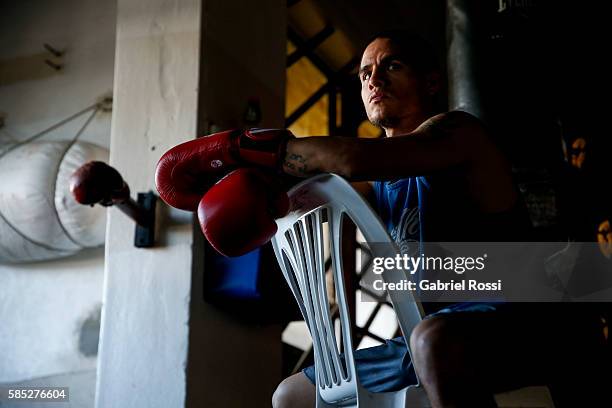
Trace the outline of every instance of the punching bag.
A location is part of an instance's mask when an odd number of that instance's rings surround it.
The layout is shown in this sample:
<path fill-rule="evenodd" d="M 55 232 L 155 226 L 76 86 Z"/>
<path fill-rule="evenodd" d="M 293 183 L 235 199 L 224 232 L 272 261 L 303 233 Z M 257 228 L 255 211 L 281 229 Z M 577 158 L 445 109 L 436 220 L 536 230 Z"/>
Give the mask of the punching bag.
<path fill-rule="evenodd" d="M 560 22 L 550 2 L 534 0 L 513 1 L 509 0 L 448 0 L 447 34 L 449 50 L 449 104 L 451 109 L 466 110 L 483 120 L 491 129 L 493 134 L 517 167 L 543 166 L 558 161 L 561 156 L 559 119 L 563 108 L 559 74 L 560 74 L 558 49 L 561 38 L 556 35 Z"/>
<path fill-rule="evenodd" d="M 2 179 L 0 186 L 0 263 L 16 263 L 38 261 L 60 258 L 74 254 L 84 248 L 101 246 L 104 242 L 106 219 L 106 209 L 100 206 L 92 207 L 79 205 L 73 198 L 69 189 L 69 178 L 76 169 L 90 160 L 108 161 L 108 150 L 90 143 L 82 142 L 54 141 L 56 142 L 33 142 L 19 146 L 0 157 L 0 172 Z"/>
<path fill-rule="evenodd" d="M 558 35 L 561 20 L 552 2 L 533 0 L 447 0 L 447 29 L 449 84 L 449 108 L 468 111 L 481 119 L 488 128 L 495 141 L 512 163 L 515 175 L 529 210 L 533 225 L 552 234 L 546 238 L 553 239 L 559 222 L 557 191 L 558 177 L 563 161 L 560 122 L 564 104 L 559 86 L 561 71 L 559 67 L 561 41 Z"/>

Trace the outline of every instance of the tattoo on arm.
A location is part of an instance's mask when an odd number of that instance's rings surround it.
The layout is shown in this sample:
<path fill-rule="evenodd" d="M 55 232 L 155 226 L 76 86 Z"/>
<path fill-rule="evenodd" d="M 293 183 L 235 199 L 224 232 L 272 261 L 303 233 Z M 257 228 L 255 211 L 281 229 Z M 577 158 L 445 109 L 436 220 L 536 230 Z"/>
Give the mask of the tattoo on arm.
<path fill-rule="evenodd" d="M 291 170 L 294 175 L 301 176 L 306 176 L 310 174 L 309 171 L 307 160 L 306 158 L 299 154 L 290 153 L 286 158 L 284 162 L 284 166 Z"/>

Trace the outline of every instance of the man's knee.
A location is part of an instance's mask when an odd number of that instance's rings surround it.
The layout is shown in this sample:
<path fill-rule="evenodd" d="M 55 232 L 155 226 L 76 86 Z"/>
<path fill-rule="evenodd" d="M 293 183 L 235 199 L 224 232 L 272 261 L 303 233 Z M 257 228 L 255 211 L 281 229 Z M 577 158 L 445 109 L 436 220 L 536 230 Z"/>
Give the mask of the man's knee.
<path fill-rule="evenodd" d="M 279 384 L 273 394 L 272 399 L 272 407 L 277 408 L 289 407 L 291 402 L 291 392 L 290 385 L 286 384 L 287 378 Z"/>
<path fill-rule="evenodd" d="M 272 397 L 272 404 L 274 408 L 297 407 L 315 407 L 315 387 L 304 374 L 300 373 L 284 379 L 277 387 Z"/>
<path fill-rule="evenodd" d="M 414 361 L 414 367 L 431 400 L 437 406 L 495 406 L 492 397 L 483 387 L 483 395 L 472 394 L 468 391 L 477 384 L 485 385 L 477 374 L 474 362 L 474 353 L 469 351 L 469 339 L 464 332 L 470 329 L 469 319 L 463 319 L 456 316 L 435 316 L 424 320 L 417 325 L 413 331 L 410 340 Z"/>
<path fill-rule="evenodd" d="M 432 362 L 431 359 L 442 359 L 457 348 L 457 339 L 451 324 L 446 317 L 438 316 L 434 316 L 420 322 L 413 331 L 410 338 L 411 349 L 415 355 L 415 360 Z"/>
<path fill-rule="evenodd" d="M 461 364 L 466 358 L 467 348 L 466 339 L 461 334 L 452 320 L 445 316 L 435 316 L 424 320 L 415 327 L 410 337 L 410 346 L 412 347 L 415 368 L 423 375 L 424 371 L 435 372 L 439 375 L 441 371 L 450 374 L 453 369 L 461 369 Z"/>

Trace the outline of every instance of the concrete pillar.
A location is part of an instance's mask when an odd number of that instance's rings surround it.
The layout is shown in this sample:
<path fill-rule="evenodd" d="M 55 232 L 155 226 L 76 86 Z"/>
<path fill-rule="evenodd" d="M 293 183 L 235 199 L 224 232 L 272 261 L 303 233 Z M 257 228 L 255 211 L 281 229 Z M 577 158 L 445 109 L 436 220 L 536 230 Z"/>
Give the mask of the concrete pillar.
<path fill-rule="evenodd" d="M 271 394 L 280 377 L 280 326 L 244 325 L 208 305 L 202 298 L 203 248 L 201 233 L 193 226 L 191 214 L 168 209 L 165 205 L 158 205 L 157 247 L 150 249 L 138 249 L 133 246 L 134 224 L 118 211 L 109 211 L 105 260 L 104 300 L 98 370 L 96 407 L 208 407 L 269 407 Z M 154 190 L 154 167 L 161 154 L 172 146 L 207 132 L 212 124 L 222 127 L 240 126 L 248 96 L 258 96 L 262 102 L 263 126 L 282 126 L 284 110 L 285 40 L 285 2 L 278 0 L 251 2 L 212 0 L 118 0 L 118 6 L 113 115 L 111 139 L 111 164 L 122 172 L 133 192 Z"/>

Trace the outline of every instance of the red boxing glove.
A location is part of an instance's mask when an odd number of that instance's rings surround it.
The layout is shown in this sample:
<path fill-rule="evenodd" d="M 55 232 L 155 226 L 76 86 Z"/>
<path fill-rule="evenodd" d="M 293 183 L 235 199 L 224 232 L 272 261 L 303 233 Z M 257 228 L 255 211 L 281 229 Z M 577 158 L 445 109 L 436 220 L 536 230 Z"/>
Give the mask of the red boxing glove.
<path fill-rule="evenodd" d="M 175 146 L 164 154 L 158 162 L 155 179 L 157 188 L 161 198 L 171 206 L 186 210 L 195 211 L 202 196 L 217 180 L 236 168 L 247 165 L 256 165 L 280 170 L 286 149 L 286 141 L 293 136 L 288 130 L 280 129 L 250 129 L 248 130 L 231 130 L 209 135 Z"/>
<path fill-rule="evenodd" d="M 202 231 L 212 246 L 220 253 L 226 256 L 240 256 L 261 246 L 268 242 L 277 231 L 277 226 L 274 220 L 287 214 L 289 207 L 289 198 L 274 175 L 255 168 L 241 168 L 232 172 L 211 187 L 201 200 L 198 209 L 198 217 Z"/>
<path fill-rule="evenodd" d="M 103 162 L 97 161 L 90 161 L 80 167 L 71 175 L 70 182 L 70 189 L 76 201 L 81 204 L 92 205 L 98 203 L 104 206 L 108 206 L 129 200 L 130 192 L 128 185 L 126 184 L 117 170 Z"/>

